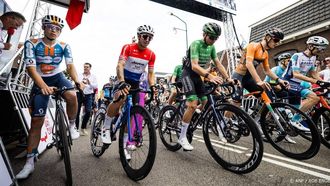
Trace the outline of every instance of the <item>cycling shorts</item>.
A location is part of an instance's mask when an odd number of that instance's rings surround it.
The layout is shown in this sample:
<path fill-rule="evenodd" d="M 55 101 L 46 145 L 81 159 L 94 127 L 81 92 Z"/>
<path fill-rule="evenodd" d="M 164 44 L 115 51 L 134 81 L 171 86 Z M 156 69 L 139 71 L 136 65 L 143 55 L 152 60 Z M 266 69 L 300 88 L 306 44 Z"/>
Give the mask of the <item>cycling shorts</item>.
<path fill-rule="evenodd" d="M 182 73 L 182 77 L 183 91 L 185 94 L 187 98 L 187 101 L 194 101 L 199 99 L 202 101 L 206 100 L 207 98 L 205 94 L 205 88 L 204 83 L 199 75 L 193 71 L 185 68 L 184 69 Z"/>
<path fill-rule="evenodd" d="M 236 79 L 240 81 L 242 88 L 238 88 L 233 96 L 232 95 L 234 101 L 239 102 L 241 102 L 243 95 L 243 89 L 245 89 L 250 92 L 261 91 L 263 91 L 262 87 L 258 86 L 257 84 L 250 74 L 242 75 L 235 72 L 232 75 L 232 79 Z"/>
<path fill-rule="evenodd" d="M 42 95 L 41 90 L 35 83 L 32 88 L 30 96 L 29 105 L 31 112 L 31 116 L 34 117 L 44 117 L 46 114 L 49 99 L 49 95 Z M 51 86 L 59 88 L 59 89 L 64 88 L 73 88 L 73 86 L 70 82 L 64 75 L 62 72 L 53 76 L 47 77 L 42 77 L 43 81 L 49 86 Z"/>

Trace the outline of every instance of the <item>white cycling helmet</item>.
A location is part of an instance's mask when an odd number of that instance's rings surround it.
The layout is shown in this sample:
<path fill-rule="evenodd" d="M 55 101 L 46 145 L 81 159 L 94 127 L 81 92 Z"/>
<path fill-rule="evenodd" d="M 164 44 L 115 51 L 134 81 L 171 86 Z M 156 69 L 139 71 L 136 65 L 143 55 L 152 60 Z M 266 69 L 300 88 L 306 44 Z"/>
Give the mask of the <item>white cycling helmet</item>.
<path fill-rule="evenodd" d="M 319 36 L 311 36 L 313 37 L 309 37 L 306 43 L 306 44 L 310 44 L 313 45 L 318 48 L 324 49 L 328 47 L 329 43 L 329 42 L 326 38 Z"/>
<path fill-rule="evenodd" d="M 42 25 L 49 24 L 54 24 L 60 26 L 62 29 L 64 26 L 64 21 L 60 18 L 54 15 L 46 15 L 42 20 Z"/>
<path fill-rule="evenodd" d="M 137 29 L 137 34 L 141 34 L 146 33 L 152 35 L 154 35 L 154 29 L 149 25 L 141 25 L 143 26 L 139 26 Z"/>

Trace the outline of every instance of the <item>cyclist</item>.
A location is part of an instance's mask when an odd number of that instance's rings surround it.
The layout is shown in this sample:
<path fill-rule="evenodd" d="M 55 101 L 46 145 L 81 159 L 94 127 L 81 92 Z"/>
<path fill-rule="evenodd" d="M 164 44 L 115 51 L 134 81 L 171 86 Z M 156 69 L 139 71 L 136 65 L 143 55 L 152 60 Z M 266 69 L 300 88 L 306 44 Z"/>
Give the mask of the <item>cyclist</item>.
<path fill-rule="evenodd" d="M 113 88 L 115 80 L 115 76 L 110 76 L 109 81 L 108 83 L 104 84 L 104 85 L 100 93 L 100 101 L 105 100 L 108 102 L 111 102 L 113 97 Z"/>
<path fill-rule="evenodd" d="M 117 73 L 118 83 L 115 87 L 114 94 L 114 100 L 118 99 L 120 95 L 121 96 L 126 96 L 130 88 L 136 89 L 139 88 L 140 82 L 140 77 L 145 71 L 146 66 L 148 66 L 148 72 L 147 77 L 149 85 L 153 89 L 155 84 L 154 65 L 156 56 L 154 52 L 148 48 L 148 46 L 153 38 L 154 34 L 154 30 L 151 26 L 147 25 L 142 25 L 137 28 L 137 43 L 127 44 L 123 46 L 119 59 L 117 66 Z M 110 104 L 107 109 L 107 113 L 105 117 L 104 127 L 102 131 L 101 140 L 106 144 L 111 144 L 110 131 L 110 125 L 112 121 L 119 112 L 120 107 L 124 104 L 125 99 L 121 99 L 121 100 L 115 103 Z M 129 159 L 128 155 L 127 150 L 135 150 L 135 145 L 127 144 L 128 140 L 128 135 L 126 132 L 124 135 L 124 146 L 127 160 Z M 133 98 L 133 102 L 136 103 L 138 102 L 137 98 Z"/>
<path fill-rule="evenodd" d="M 292 56 L 288 66 L 286 70 L 283 75 L 284 79 L 289 80 L 290 84 L 289 94 L 299 95 L 292 100 L 291 98 L 291 103 L 300 108 L 301 111 L 306 112 L 319 102 L 319 98 L 313 91 L 309 90 L 310 86 L 310 83 L 317 84 L 321 86 L 326 86 L 330 84 L 329 82 L 325 82 L 320 78 L 315 66 L 316 56 L 321 53 L 325 51 L 329 44 L 328 39 L 318 36 L 309 37 L 306 43 L 307 45 L 306 49 L 302 52 L 296 53 Z M 292 119 L 295 127 L 301 130 L 306 131 L 310 129 L 299 123 L 300 117 L 299 115 L 294 115 Z M 301 99 L 300 97 L 305 98 L 305 100 L 300 106 Z M 309 74 L 311 77 L 306 76 Z"/>
<path fill-rule="evenodd" d="M 176 83 L 181 82 L 182 74 L 182 64 L 178 65 L 175 68 L 170 81 L 172 83 Z M 177 90 L 175 86 L 171 86 L 171 93 L 168 100 L 168 104 L 172 105 L 177 95 Z M 185 61 L 186 59 L 186 57 L 183 57 L 182 61 Z"/>
<path fill-rule="evenodd" d="M 47 15 L 42 20 L 42 28 L 44 31 L 44 36 L 43 38 L 27 40 L 24 45 L 24 61 L 26 64 L 28 73 L 34 81 L 34 85 L 31 91 L 31 93 L 29 105 L 31 113 L 31 127 L 29 131 L 27 151 L 27 160 L 23 170 L 20 171 L 16 177 L 18 179 L 26 179 L 34 170 L 34 161 L 37 157 L 38 153 L 37 149 L 39 144 L 41 130 L 46 114 L 49 97 L 54 91 L 54 87 L 60 88 L 67 87 L 72 87 L 72 84 L 67 80 L 59 67 L 63 57 L 67 65 L 67 70 L 73 81 L 83 89 L 84 87 L 83 83 L 78 81 L 77 73 L 74 64 L 73 65 L 72 53 L 69 45 L 57 40 L 64 26 L 64 23 L 62 19 L 53 15 Z M 77 100 L 75 90 L 67 91 L 62 95 L 66 101 L 67 105 L 66 109 L 69 120 L 70 130 L 72 139 L 76 139 L 79 137 L 79 133 L 75 127 L 75 120 L 77 112 Z"/>
<path fill-rule="evenodd" d="M 327 57 L 324 59 L 325 69 L 319 72 L 319 74 L 322 78 L 324 81 L 330 82 L 330 57 Z"/>
<path fill-rule="evenodd" d="M 206 23 L 203 27 L 203 38 L 195 41 L 191 44 L 187 53 L 187 60 L 184 62 L 183 67 L 182 77 L 183 89 L 186 94 L 187 99 L 186 100 L 187 109 L 186 109 L 182 119 L 182 126 L 180 136 L 178 142 L 183 148 L 185 150 L 189 151 L 193 150 L 193 146 L 189 143 L 186 136 L 187 130 L 193 114 L 196 110 L 199 99 L 204 107 L 208 99 L 205 95 L 205 88 L 201 76 L 209 79 L 211 83 L 219 84 L 222 82 L 221 78 L 213 75 L 209 73 L 206 69 L 206 64 L 210 62 L 210 60 L 214 61 L 218 69 L 226 81 L 233 82 L 228 75 L 225 69 L 218 59 L 214 45 L 214 44 L 221 34 L 221 28 L 218 24 L 214 23 Z"/>

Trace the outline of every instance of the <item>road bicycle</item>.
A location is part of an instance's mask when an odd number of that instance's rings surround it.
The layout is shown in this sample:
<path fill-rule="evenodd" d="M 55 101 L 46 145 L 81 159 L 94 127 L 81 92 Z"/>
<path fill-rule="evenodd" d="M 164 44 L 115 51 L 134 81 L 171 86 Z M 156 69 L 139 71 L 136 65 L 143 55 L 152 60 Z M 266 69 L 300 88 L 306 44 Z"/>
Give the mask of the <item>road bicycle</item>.
<path fill-rule="evenodd" d="M 240 174 L 248 173 L 256 169 L 262 160 L 263 152 L 263 145 L 260 133 L 258 131 L 256 124 L 250 116 L 243 110 L 227 102 L 235 91 L 233 85 L 228 84 L 220 85 L 220 86 L 227 89 L 226 93 L 218 96 L 218 99 L 223 99 L 221 103 L 215 104 L 214 96 L 211 94 L 216 90 L 216 85 L 211 85 L 206 93 L 208 101 L 204 109 L 199 114 L 195 112 L 190 123 L 187 133 L 188 142 L 192 142 L 194 134 L 198 124 L 202 122 L 203 138 L 207 148 L 214 160 L 224 168 L 232 172 Z M 178 151 L 182 146 L 177 142 L 181 131 L 181 123 L 183 114 L 185 99 L 177 99 L 178 106 L 168 105 L 161 109 L 158 125 L 159 125 L 158 131 L 163 144 L 169 151 Z M 223 142 L 219 135 L 220 131 L 226 139 L 227 142 Z M 228 115 L 231 117 L 226 117 Z"/>
<path fill-rule="evenodd" d="M 129 178 L 136 181 L 143 179 L 149 174 L 153 166 L 156 154 L 157 145 L 156 134 L 153 120 L 148 111 L 143 107 L 139 105 L 133 105 L 132 98 L 134 96 L 139 92 L 143 92 L 150 93 L 150 91 L 143 91 L 140 89 L 131 89 L 127 97 L 119 115 L 111 125 L 110 132 L 112 140 L 116 140 L 116 134 L 119 128 L 120 129 L 119 136 L 119 152 L 122 165 Z M 91 130 L 91 137 L 90 142 L 93 155 L 99 158 L 109 146 L 108 144 L 103 144 L 101 138 L 102 129 L 104 122 L 106 111 L 106 107 L 101 107 L 98 111 L 95 117 Z M 124 133 L 128 133 L 129 144 L 133 144 L 137 147 L 135 150 L 131 150 L 124 148 Z M 119 100 L 114 100 L 115 102 Z"/>
<path fill-rule="evenodd" d="M 315 125 L 308 115 L 287 102 L 292 97 L 276 97 L 275 91 L 271 90 L 268 94 L 264 91 L 257 91 L 245 94 L 243 99 L 251 98 L 251 96 L 259 98 L 258 104 L 255 105 L 249 108 L 248 113 L 259 123 L 258 127 L 260 131 L 265 137 L 267 142 L 269 142 L 276 150 L 289 157 L 300 160 L 310 159 L 318 153 L 320 146 L 320 139 Z M 299 123 L 307 127 L 311 131 L 302 131 L 293 125 L 299 125 Z M 294 141 L 294 143 L 290 143 L 284 138 L 288 137 Z M 276 86 L 278 84 L 271 84 L 272 86 Z"/>

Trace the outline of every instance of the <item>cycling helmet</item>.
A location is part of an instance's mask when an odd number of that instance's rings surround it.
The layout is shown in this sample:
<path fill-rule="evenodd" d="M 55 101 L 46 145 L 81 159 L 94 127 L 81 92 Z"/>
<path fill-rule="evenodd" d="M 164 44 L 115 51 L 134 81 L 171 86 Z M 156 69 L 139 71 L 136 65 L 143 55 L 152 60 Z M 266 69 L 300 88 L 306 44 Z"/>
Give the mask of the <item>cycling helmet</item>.
<path fill-rule="evenodd" d="M 60 26 L 62 29 L 64 26 L 64 21 L 60 18 L 54 15 L 46 15 L 42 20 L 42 25 L 49 24 L 54 24 Z"/>
<path fill-rule="evenodd" d="M 269 35 L 273 38 L 275 38 L 281 40 L 284 38 L 284 34 L 281 29 L 275 28 L 270 28 L 272 29 L 268 29 L 265 34 L 265 35 Z"/>
<path fill-rule="evenodd" d="M 221 34 L 221 28 L 218 24 L 214 23 L 206 23 L 203 27 L 203 31 L 204 33 L 216 36 L 220 36 Z"/>
<path fill-rule="evenodd" d="M 149 25 L 141 25 L 143 26 L 139 26 L 137 29 L 137 34 L 141 34 L 145 33 L 149 34 L 154 35 L 154 29 Z"/>
<path fill-rule="evenodd" d="M 323 49 L 327 48 L 328 44 L 329 46 L 329 42 L 326 38 L 319 36 L 311 36 L 313 37 L 309 37 L 306 43 L 306 44 L 310 44 L 315 46 L 319 48 L 325 48 Z"/>
<path fill-rule="evenodd" d="M 289 53 L 282 53 L 282 54 L 278 56 L 278 60 L 280 61 L 286 59 L 291 58 L 292 55 Z"/>

